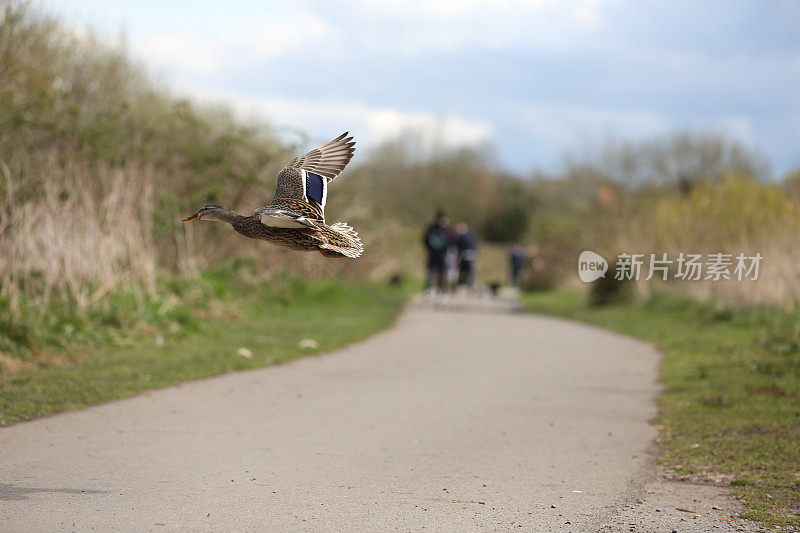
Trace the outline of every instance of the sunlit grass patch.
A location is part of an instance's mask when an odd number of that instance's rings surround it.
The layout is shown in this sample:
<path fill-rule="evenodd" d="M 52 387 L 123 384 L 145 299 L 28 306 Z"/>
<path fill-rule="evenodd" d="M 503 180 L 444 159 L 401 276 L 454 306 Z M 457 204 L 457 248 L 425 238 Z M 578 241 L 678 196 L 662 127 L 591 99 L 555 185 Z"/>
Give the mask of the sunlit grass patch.
<path fill-rule="evenodd" d="M 58 341 L 52 328 L 39 331 L 42 321 L 31 321 L 29 347 L 4 356 L 0 373 L 0 423 L 6 424 L 47 414 L 126 397 L 144 390 L 168 386 L 183 381 L 283 362 L 302 355 L 332 350 L 364 338 L 391 325 L 401 309 L 407 290 L 376 285 L 339 283 L 331 280 L 307 281 L 287 275 L 278 277 L 268 284 L 245 288 L 209 275 L 193 284 L 188 280 L 177 280 L 170 297 L 144 304 L 140 309 L 123 294 L 109 299 L 107 310 L 88 316 L 75 315 L 72 320 L 83 333 Z M 64 321 L 55 320 L 55 328 Z"/>

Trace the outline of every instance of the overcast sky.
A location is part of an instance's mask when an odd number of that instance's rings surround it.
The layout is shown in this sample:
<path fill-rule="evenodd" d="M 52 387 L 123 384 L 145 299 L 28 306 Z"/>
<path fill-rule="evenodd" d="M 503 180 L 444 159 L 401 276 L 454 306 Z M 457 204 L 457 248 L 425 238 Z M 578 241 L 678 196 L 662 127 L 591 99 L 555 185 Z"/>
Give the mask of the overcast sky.
<path fill-rule="evenodd" d="M 449 144 L 493 142 L 502 163 L 512 170 L 558 169 L 565 151 L 611 137 L 629 140 L 682 129 L 722 132 L 762 151 L 771 161 L 776 175 L 800 163 L 800 1 L 500 0 L 326 0 L 322 1 L 190 0 L 50 0 L 42 3 L 72 24 L 90 27 L 112 40 L 124 29 L 132 52 L 177 91 L 204 100 L 226 100 L 239 111 L 284 128 L 289 139 L 293 130 L 303 130 L 317 140 L 329 139 L 347 128 L 366 146 L 411 128 Z"/>

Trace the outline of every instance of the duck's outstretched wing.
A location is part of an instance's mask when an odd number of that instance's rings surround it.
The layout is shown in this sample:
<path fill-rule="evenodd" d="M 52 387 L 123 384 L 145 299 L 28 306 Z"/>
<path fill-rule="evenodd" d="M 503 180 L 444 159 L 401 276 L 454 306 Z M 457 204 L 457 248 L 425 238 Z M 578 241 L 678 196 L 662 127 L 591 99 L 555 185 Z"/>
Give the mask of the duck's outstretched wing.
<path fill-rule="evenodd" d="M 285 168 L 293 168 L 307 171 L 323 177 L 330 181 L 334 179 L 342 172 L 353 156 L 355 150 L 353 138 L 347 131 L 336 138 L 302 156 L 296 157 Z"/>
<path fill-rule="evenodd" d="M 292 160 L 278 175 L 275 197 L 266 208 L 278 208 L 292 212 L 284 204 L 287 199 L 307 204 L 308 208 L 302 211 L 312 210 L 318 212 L 317 220 L 324 221 L 324 212 L 327 196 L 327 184 L 340 174 L 353 156 L 355 143 L 346 132 L 326 144 Z M 270 218 L 265 220 L 262 213 L 262 223 L 269 225 L 276 225 Z"/>

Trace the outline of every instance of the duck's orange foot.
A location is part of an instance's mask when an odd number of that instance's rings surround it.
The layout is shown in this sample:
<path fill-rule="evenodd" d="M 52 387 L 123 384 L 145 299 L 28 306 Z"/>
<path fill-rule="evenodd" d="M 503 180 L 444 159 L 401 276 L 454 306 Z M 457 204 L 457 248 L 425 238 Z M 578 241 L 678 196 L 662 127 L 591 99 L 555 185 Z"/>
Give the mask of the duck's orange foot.
<path fill-rule="evenodd" d="M 345 255 L 331 250 L 323 249 L 318 249 L 319 252 L 324 256 L 328 258 L 342 258 L 346 257 Z"/>

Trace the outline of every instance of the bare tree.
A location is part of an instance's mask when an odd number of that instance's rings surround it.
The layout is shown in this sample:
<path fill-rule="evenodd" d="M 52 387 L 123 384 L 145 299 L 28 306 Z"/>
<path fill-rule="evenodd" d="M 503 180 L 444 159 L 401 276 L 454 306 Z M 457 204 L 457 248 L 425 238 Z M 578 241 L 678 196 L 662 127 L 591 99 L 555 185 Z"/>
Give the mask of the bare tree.
<path fill-rule="evenodd" d="M 742 142 L 719 133 L 680 132 L 635 142 L 607 139 L 600 147 L 587 149 L 581 156 L 567 155 L 567 174 L 637 184 L 657 183 L 675 188 L 687 195 L 696 183 L 705 180 L 718 180 L 726 171 L 761 178 L 769 174 L 769 166 L 764 157 L 756 150 L 745 146 Z"/>

